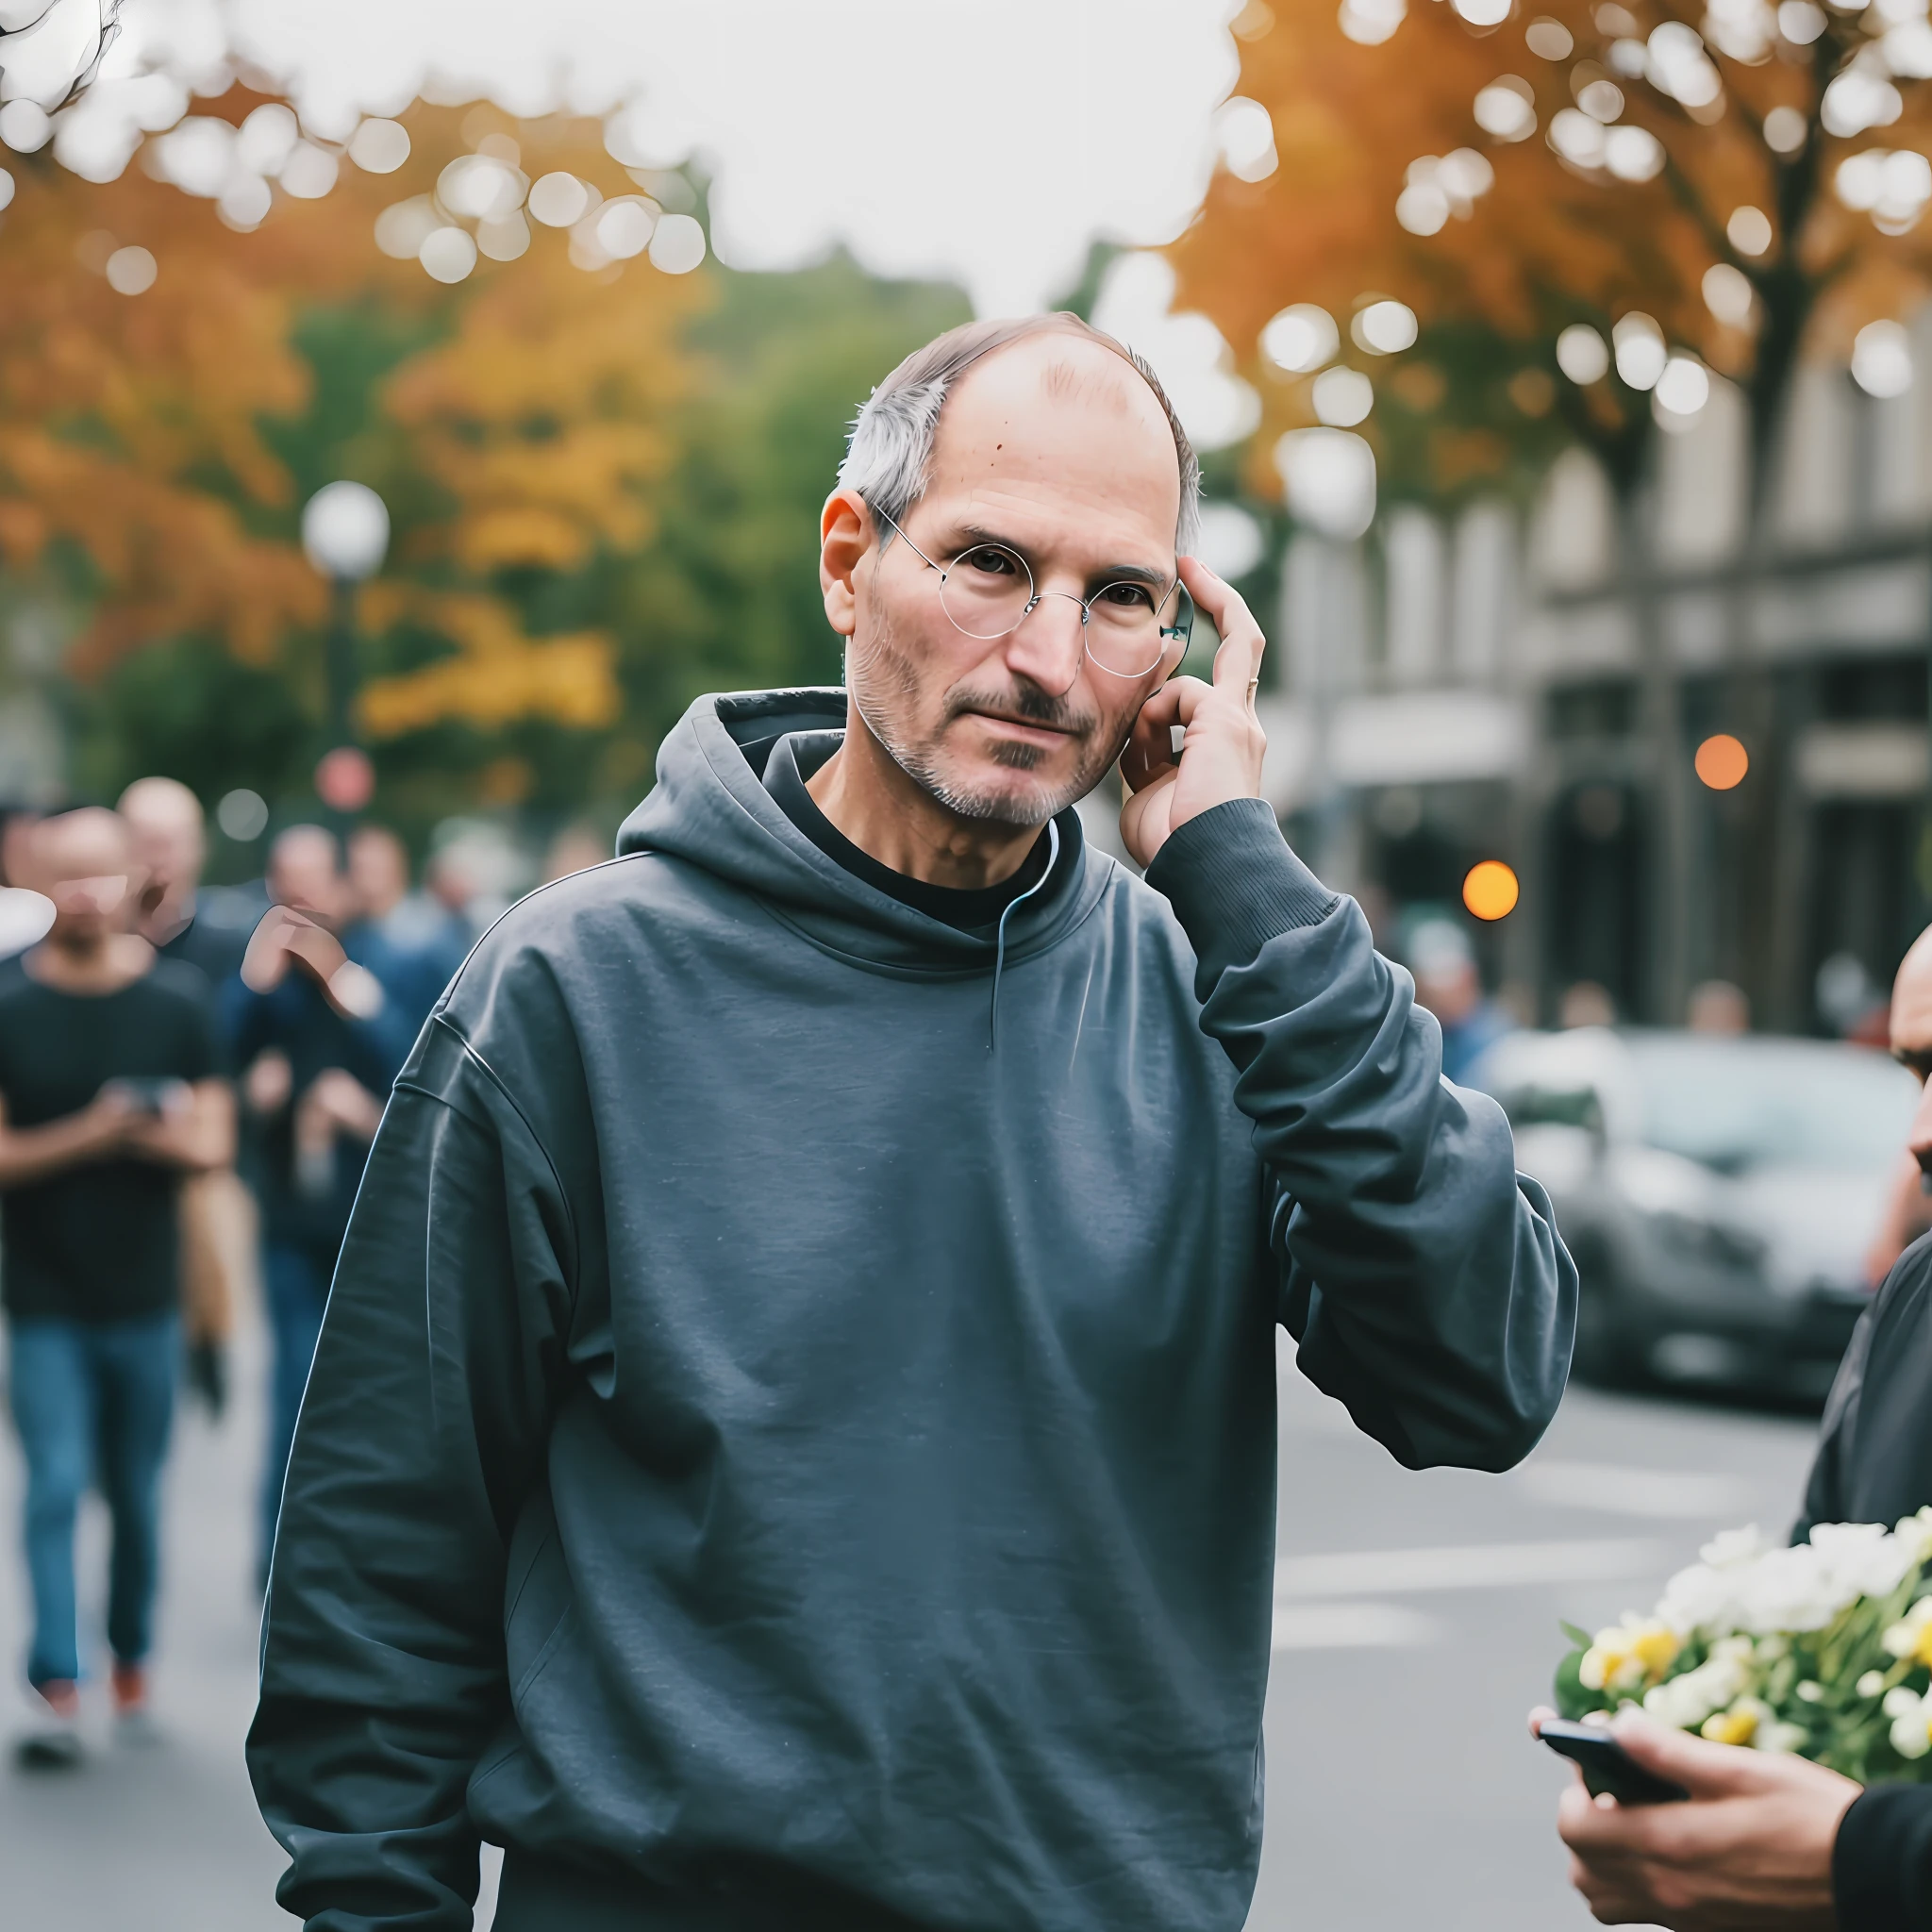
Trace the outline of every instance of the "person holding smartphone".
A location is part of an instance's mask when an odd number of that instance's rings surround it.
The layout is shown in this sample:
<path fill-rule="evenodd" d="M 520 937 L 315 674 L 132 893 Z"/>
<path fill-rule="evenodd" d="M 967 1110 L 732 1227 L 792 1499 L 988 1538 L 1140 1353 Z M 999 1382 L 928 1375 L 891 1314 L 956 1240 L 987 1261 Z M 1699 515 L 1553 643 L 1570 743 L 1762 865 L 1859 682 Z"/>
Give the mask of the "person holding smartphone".
<path fill-rule="evenodd" d="M 1277 1496 L 1276 1326 L 1300 1337 L 1299 1366 L 1405 1464 L 1505 1468 L 1530 1449 L 1562 1392 L 1576 1280 L 1498 1106 L 1441 1077 L 1441 1035 L 1351 901 L 1324 887 L 1291 851 L 1261 791 L 1261 631 L 1237 593 L 1197 560 L 1198 469 L 1151 370 L 1074 317 L 966 325 L 910 356 L 865 403 L 819 529 L 824 611 L 845 648 L 845 687 L 700 698 L 660 748 L 658 785 L 621 833 L 619 858 L 528 894 L 482 939 L 418 1039 L 375 1141 L 335 1276 L 283 1494 L 249 1762 L 264 1815 L 292 1859 L 277 1897 L 313 1926 L 467 1928 L 482 1839 L 506 1845 L 497 1932 L 648 1925 L 844 1932 L 1052 1925 L 1059 1932 L 1239 1932 L 1257 1872 Z M 1074 806 L 1125 757 L 1122 833 L 1146 881 L 1085 847 Z M 1220 633 L 1211 680 L 1177 676 L 1196 603 Z"/>
<path fill-rule="evenodd" d="M 1607 1793 L 1592 1796 L 1582 1767 L 1559 1802 L 1558 1833 L 1571 1852 L 1571 1879 L 1600 1924 L 1660 1924 L 1676 1932 L 1920 1932 L 1932 1924 L 1932 1788 L 1906 1785 L 1866 1787 L 1799 1757 L 1707 1741 L 1628 1710 L 1610 1724 L 1611 1746 L 1640 1778 L 1662 1779 L 1678 1788 L 1684 1802 L 1621 1802 Z M 1530 1713 L 1531 1733 L 1540 1736 L 1556 1713 L 1543 1707 Z"/>
<path fill-rule="evenodd" d="M 9 1406 L 26 1460 L 25 1546 L 35 1621 L 26 1671 L 38 1715 L 19 1745 L 26 1761 L 58 1765 L 77 1758 L 81 1669 L 76 1626 L 74 1539 L 76 1507 L 92 1479 L 106 1496 L 113 1525 L 108 1622 L 114 1711 L 130 1729 L 147 1721 L 147 1664 L 158 1569 L 158 1487 L 180 1367 L 178 1193 L 182 1175 L 222 1168 L 233 1158 L 234 1124 L 205 982 L 193 968 L 160 958 L 132 929 L 141 886 L 126 827 L 113 812 L 88 808 L 47 819 L 38 827 L 29 856 L 36 886 L 52 899 L 56 917 L 44 942 L 0 965 L 0 1287 L 7 1313 Z"/>

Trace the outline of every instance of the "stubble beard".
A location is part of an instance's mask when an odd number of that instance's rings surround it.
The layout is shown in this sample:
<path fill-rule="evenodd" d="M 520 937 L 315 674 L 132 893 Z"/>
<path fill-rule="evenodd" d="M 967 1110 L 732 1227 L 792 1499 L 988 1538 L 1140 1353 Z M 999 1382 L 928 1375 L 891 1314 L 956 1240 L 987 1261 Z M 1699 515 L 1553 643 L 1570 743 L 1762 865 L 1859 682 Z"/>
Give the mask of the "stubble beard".
<path fill-rule="evenodd" d="M 863 660 L 847 643 L 847 683 L 849 695 L 870 733 L 906 774 L 939 804 L 962 820 L 1024 828 L 1043 824 L 1091 791 L 1124 748 L 1125 730 L 1112 745 L 1100 736 L 1101 719 L 1024 680 L 1003 691 L 974 691 L 961 684 L 946 693 L 941 717 L 930 736 L 917 740 L 900 722 L 918 710 L 921 695 L 919 675 L 911 657 L 899 646 L 888 618 L 880 611 L 874 625 L 872 643 Z M 986 705 L 998 705 L 1027 720 L 1071 732 L 1085 750 L 1074 774 L 1058 786 L 1037 785 L 1020 792 L 963 786 L 941 770 L 941 744 L 946 728 L 958 717 Z M 1045 747 L 1008 741 L 991 748 L 992 761 L 1015 773 L 1029 773 L 1052 755 Z"/>

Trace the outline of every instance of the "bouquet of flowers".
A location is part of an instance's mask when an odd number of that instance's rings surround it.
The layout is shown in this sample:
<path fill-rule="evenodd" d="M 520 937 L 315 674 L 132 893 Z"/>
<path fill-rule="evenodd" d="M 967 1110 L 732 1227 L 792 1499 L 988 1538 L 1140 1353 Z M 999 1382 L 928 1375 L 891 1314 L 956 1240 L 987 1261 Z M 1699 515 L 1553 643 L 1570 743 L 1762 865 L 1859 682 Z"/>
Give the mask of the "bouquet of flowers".
<path fill-rule="evenodd" d="M 1703 1548 L 1700 1562 L 1674 1575 L 1653 1614 L 1626 1613 L 1620 1624 L 1594 1634 L 1563 1624 L 1574 1647 L 1558 1667 L 1555 1690 L 1561 1714 L 1575 1721 L 1638 1704 L 1656 1720 L 1718 1741 L 1802 1755 L 1861 1781 L 1932 1781 L 1932 1507 L 1887 1530 L 1880 1524 L 1820 1524 L 1807 1545 L 1773 1545 L 1754 1527 L 1724 1533 Z"/>

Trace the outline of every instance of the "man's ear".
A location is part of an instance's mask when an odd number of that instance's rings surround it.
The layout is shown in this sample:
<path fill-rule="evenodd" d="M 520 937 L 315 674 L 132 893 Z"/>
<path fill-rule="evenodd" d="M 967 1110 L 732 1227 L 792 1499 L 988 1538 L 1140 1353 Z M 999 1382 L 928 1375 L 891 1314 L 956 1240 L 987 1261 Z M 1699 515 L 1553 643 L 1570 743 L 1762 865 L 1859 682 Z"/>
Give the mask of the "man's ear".
<path fill-rule="evenodd" d="M 820 577 L 825 613 L 832 630 L 849 639 L 857 628 L 855 578 L 859 563 L 873 547 L 874 527 L 868 508 L 856 491 L 841 488 L 828 496 L 822 510 Z"/>

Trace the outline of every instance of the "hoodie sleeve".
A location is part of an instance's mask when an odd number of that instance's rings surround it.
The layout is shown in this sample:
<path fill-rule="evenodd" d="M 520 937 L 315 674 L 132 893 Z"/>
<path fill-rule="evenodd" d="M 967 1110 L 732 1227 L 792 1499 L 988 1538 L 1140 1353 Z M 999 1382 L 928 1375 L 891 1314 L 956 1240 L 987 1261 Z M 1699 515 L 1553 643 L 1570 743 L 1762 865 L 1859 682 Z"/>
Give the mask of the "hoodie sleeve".
<path fill-rule="evenodd" d="M 247 1742 L 250 1773 L 266 1823 L 292 1859 L 276 1897 L 313 1932 L 467 1929 L 478 1880 L 478 1838 L 465 1807 L 469 1777 L 508 1708 L 502 1617 L 510 1540 L 522 1502 L 540 1472 L 567 1325 L 574 1241 L 568 1207 L 542 1148 L 490 1068 L 445 1017 L 431 1020 L 400 1077 L 374 1145 L 336 1274 L 287 1477 L 264 1624 L 259 1707 Z"/>
<path fill-rule="evenodd" d="M 1405 1465 L 1506 1469 L 1528 1453 L 1553 1416 L 1566 1383 L 1578 1285 L 1541 1188 L 1514 1171 L 1512 1132 L 1497 1104 L 1441 1078 L 1440 1028 L 1415 1003 L 1409 976 L 1375 953 L 1366 921 L 1355 902 L 1326 891 L 1290 851 L 1265 801 L 1241 799 L 1202 813 L 1171 834 L 1146 876 L 1168 899 L 1193 946 L 1203 1030 L 1224 1047 L 1237 1070 L 1236 1102 L 1252 1122 L 1266 1174 L 1271 1241 L 1279 1265 L 1281 1319 L 1300 1341 L 1299 1367 Z"/>

